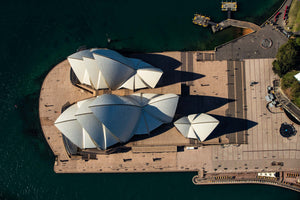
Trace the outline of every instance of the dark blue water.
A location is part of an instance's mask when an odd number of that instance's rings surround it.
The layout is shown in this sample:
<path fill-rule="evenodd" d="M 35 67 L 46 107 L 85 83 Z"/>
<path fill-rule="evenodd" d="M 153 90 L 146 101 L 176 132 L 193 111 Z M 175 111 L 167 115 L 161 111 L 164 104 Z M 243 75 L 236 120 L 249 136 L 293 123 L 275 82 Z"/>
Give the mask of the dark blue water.
<path fill-rule="evenodd" d="M 230 199 L 234 200 L 263 199 L 296 199 L 300 196 L 296 193 L 285 189 L 268 186 L 248 185 L 194 186 L 191 180 L 193 173 L 127 174 L 57 174 L 53 172 L 54 157 L 43 137 L 40 127 L 38 116 L 38 105 L 39 91 L 43 80 L 49 70 L 76 50 L 79 46 L 112 48 L 124 52 L 145 52 L 175 50 L 196 50 L 213 49 L 215 45 L 223 43 L 241 34 L 239 29 L 229 29 L 214 35 L 209 30 L 192 24 L 191 19 L 196 12 L 210 16 L 214 21 L 219 21 L 225 18 L 227 14 L 220 11 L 220 1 L 194 0 L 177 1 L 165 0 L 140 1 L 134 0 L 114 0 L 110 1 L 98 0 L 90 1 L 76 0 L 44 1 L 1 1 L 0 10 L 0 81 L 1 94 L 0 99 L 0 111 L 1 115 L 0 128 L 0 199 L 127 199 Z M 280 4 L 282 0 L 239 0 L 239 12 L 234 13 L 234 18 L 248 20 L 261 24 Z M 107 37 L 112 39 L 111 44 L 107 43 Z"/>

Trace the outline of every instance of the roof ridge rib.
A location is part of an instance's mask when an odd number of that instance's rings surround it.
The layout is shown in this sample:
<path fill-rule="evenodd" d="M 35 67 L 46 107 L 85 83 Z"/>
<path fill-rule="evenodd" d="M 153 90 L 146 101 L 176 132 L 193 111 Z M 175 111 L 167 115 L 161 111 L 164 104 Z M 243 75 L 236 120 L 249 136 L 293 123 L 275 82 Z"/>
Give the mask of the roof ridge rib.
<path fill-rule="evenodd" d="M 175 97 L 171 97 L 163 99 L 156 101 L 150 103 L 154 103 L 162 101 L 173 98 L 177 97 L 179 96 L 173 96 Z M 150 105 L 152 104 L 148 103 L 147 105 L 144 106 Z M 150 102 L 152 99 L 149 100 L 149 101 Z"/>
<path fill-rule="evenodd" d="M 123 104 L 106 104 L 104 105 L 93 105 L 88 107 L 91 108 L 89 107 L 94 107 L 109 106 L 125 106 L 123 105 L 127 106 L 131 106 L 141 108 L 141 106 L 137 105 Z"/>
<path fill-rule="evenodd" d="M 58 124 L 71 121 L 76 121 L 78 119 L 69 119 L 71 120 L 67 120 L 56 122 L 54 123 L 57 124 Z"/>
<path fill-rule="evenodd" d="M 207 122 L 203 122 L 191 123 L 192 124 L 201 124 L 214 123 L 218 123 L 220 121 L 211 121 Z"/>
<path fill-rule="evenodd" d="M 130 68 L 136 71 L 136 69 L 118 60 L 113 59 L 107 56 L 98 54 L 93 52 L 92 54 L 97 54 L 95 55 L 101 56 L 106 58 L 117 62 L 123 64 L 121 65 L 125 65 L 125 66 Z M 127 59 L 128 58 L 120 54 L 122 56 Z"/>

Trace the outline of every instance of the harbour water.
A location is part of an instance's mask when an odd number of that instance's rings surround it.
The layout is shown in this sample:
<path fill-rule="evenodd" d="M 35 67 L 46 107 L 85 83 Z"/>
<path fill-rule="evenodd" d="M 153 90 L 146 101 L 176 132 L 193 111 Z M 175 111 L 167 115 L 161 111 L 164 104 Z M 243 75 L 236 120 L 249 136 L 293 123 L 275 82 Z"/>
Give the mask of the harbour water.
<path fill-rule="evenodd" d="M 199 50 L 210 49 L 241 34 L 241 30 L 232 28 L 213 35 L 210 30 L 192 24 L 193 14 L 197 12 L 209 16 L 215 21 L 222 21 L 228 14 L 220 12 L 220 1 L 194 0 L 179 1 L 175 0 L 155 0 L 149 1 L 125 0 L 57 1 L 19 1 L 2 1 L 0 8 L 0 22 L 1 26 L 0 39 L 1 43 L 0 48 L 0 86 L 2 90 L 0 97 L 0 111 L 1 115 L 0 126 L 0 199 L 88 199 L 92 198 L 111 199 L 196 199 L 204 198 L 217 199 L 265 199 L 299 199 L 299 194 L 289 190 L 272 186 L 254 185 L 232 185 L 198 186 L 193 185 L 191 179 L 195 173 L 113 174 L 54 174 L 53 169 L 54 157 L 42 134 L 38 117 L 38 101 L 41 84 L 47 73 L 54 65 L 63 60 L 81 46 L 111 48 L 125 53 L 134 52 L 151 52 L 179 50 Z M 238 12 L 233 14 L 235 19 L 248 20 L 260 24 L 277 9 L 283 0 L 251 0 L 238 0 Z"/>

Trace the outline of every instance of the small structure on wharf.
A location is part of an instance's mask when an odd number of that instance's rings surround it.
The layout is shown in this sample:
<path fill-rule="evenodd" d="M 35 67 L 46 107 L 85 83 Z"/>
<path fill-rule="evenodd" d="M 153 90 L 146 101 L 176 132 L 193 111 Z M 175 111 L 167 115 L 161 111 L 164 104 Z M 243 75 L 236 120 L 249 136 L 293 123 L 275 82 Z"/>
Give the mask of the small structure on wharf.
<path fill-rule="evenodd" d="M 195 14 L 193 19 L 193 23 L 201 26 L 206 27 L 209 25 L 210 19 L 210 18 L 199 14 Z"/>
<path fill-rule="evenodd" d="M 222 2 L 221 7 L 222 11 L 237 11 L 237 2 L 232 2 L 232 1 L 230 2 Z"/>
<path fill-rule="evenodd" d="M 228 17 L 226 18 L 230 19 L 231 17 L 231 11 L 237 11 L 237 2 L 232 2 L 233 1 L 229 2 L 222 2 L 221 7 L 222 11 L 227 11 L 228 15 Z"/>

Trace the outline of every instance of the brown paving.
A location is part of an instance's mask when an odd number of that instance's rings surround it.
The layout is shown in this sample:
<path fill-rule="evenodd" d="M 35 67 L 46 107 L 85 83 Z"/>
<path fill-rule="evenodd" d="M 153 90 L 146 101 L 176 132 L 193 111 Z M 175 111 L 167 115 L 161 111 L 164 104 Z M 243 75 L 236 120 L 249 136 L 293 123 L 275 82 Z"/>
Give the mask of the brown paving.
<path fill-rule="evenodd" d="M 67 155 L 63 144 L 62 137 L 58 130 L 54 125 L 54 122 L 58 117 L 60 115 L 62 106 L 68 102 L 71 104 L 83 99 L 88 98 L 92 96 L 91 94 L 83 90 L 73 86 L 70 81 L 69 74 L 70 76 L 70 70 L 69 63 L 65 60 L 52 69 L 47 76 L 43 82 L 40 94 L 39 105 L 39 110 L 40 122 L 46 139 L 50 147 L 55 155 L 58 155 L 61 160 L 69 159 Z"/>
<path fill-rule="evenodd" d="M 247 119 L 259 123 L 248 131 L 248 144 L 243 145 L 243 144 L 238 147 L 233 145 L 224 147 L 218 146 L 213 147 L 213 158 L 214 167 L 217 171 L 250 171 L 254 170 L 258 171 L 265 170 L 299 170 L 300 166 L 300 155 L 299 134 L 288 139 L 282 137 L 279 133 L 280 124 L 284 122 L 292 123 L 279 108 L 272 108 L 272 112 L 277 112 L 277 114 L 270 113 L 266 108 L 266 104 L 265 97 L 267 94 L 266 90 L 267 86 L 272 85 L 272 80 L 276 78 L 271 69 L 273 59 L 250 59 L 245 60 L 246 80 L 246 90 L 247 106 L 248 110 L 247 115 Z M 284 166 L 271 166 L 271 161 L 277 161 L 284 162 Z M 251 87 L 249 83 L 256 80 L 258 84 Z M 295 127 L 298 132 L 300 131 L 300 126 L 295 124 Z"/>
<path fill-rule="evenodd" d="M 279 31 L 273 26 L 269 25 L 264 25 L 263 28 L 258 31 L 244 36 L 236 39 L 227 43 L 221 45 L 215 48 L 216 52 L 216 60 L 230 60 L 251 59 L 270 58 L 274 58 L 278 51 L 279 47 L 287 42 L 287 38 Z M 261 46 L 261 43 L 264 39 L 268 39 L 272 41 L 271 47 L 266 49 Z"/>
<path fill-rule="evenodd" d="M 67 155 L 63 145 L 61 135 L 53 124 L 60 114 L 62 106 L 68 101 L 73 103 L 93 95 L 70 84 L 69 77 L 70 67 L 66 61 L 59 64 L 48 74 L 42 86 L 40 98 L 40 118 L 45 137 L 54 153 L 58 158 L 54 170 L 59 173 L 102 172 L 140 172 L 169 171 L 196 171 L 204 169 L 209 172 L 214 172 L 215 168 L 219 172 L 229 171 L 266 170 L 276 169 L 280 167 L 269 167 L 272 160 L 285 161 L 284 169 L 299 169 L 299 153 L 300 145 L 296 145 L 300 134 L 288 140 L 278 135 L 279 124 L 285 121 L 290 122 L 283 113 L 271 114 L 266 110 L 264 97 L 266 93 L 266 86 L 270 84 L 274 77 L 271 71 L 271 59 L 245 60 L 245 81 L 246 92 L 242 92 L 246 99 L 242 104 L 246 104 L 248 111 L 242 116 L 259 124 L 248 130 L 248 144 L 238 146 L 234 145 L 224 145 L 202 146 L 197 149 L 174 152 L 133 153 L 132 151 L 107 155 L 97 155 L 97 160 L 70 159 Z M 183 64 L 173 71 L 185 71 L 205 75 L 205 76 L 185 83 L 189 86 L 189 95 L 194 96 L 206 95 L 210 98 L 220 98 L 227 99 L 229 95 L 228 84 L 228 61 L 197 61 L 197 52 L 167 52 L 159 54 L 173 58 Z M 183 137 L 172 125 L 172 123 L 158 129 L 150 136 L 141 140 L 134 140 L 125 145 L 142 147 L 153 146 L 193 146 L 190 140 Z M 152 89 L 140 90 L 136 92 L 161 93 L 172 93 L 181 94 L 181 83 L 178 82 Z M 225 116 L 230 106 L 236 108 L 239 104 L 235 102 L 228 103 L 207 111 L 211 115 Z M 192 115 L 194 110 L 209 106 L 213 103 L 203 100 L 201 105 L 197 104 L 195 108 L 177 109 L 175 119 L 181 116 L 181 113 L 188 112 Z M 218 138 L 207 141 L 207 143 L 218 143 L 220 138 L 222 143 L 229 143 L 225 134 Z M 111 93 L 125 96 L 134 92 L 123 89 Z M 197 98 L 191 100 L 186 97 L 180 97 L 188 102 L 197 103 Z M 251 80 L 259 81 L 257 85 L 250 88 L 249 84 Z M 164 73 L 172 78 L 172 73 L 178 77 L 180 74 L 172 72 Z M 238 117 L 238 110 L 234 110 L 233 116 Z M 234 88 L 239 84 L 235 83 Z M 299 134 L 299 126 L 297 128 Z M 238 78 L 233 80 L 238 81 Z"/>

